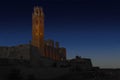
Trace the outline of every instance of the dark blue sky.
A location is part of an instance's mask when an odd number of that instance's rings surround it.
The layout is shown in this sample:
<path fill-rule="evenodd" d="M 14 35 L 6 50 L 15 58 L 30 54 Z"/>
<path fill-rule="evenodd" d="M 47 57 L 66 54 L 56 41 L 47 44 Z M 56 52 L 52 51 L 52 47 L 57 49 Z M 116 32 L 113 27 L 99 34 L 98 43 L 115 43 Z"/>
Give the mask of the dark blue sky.
<path fill-rule="evenodd" d="M 86 57 L 91 58 L 94 65 L 102 67 L 107 67 L 120 68 L 120 63 L 119 65 L 120 57 L 120 6 L 120 2 L 115 0 L 111 1 L 103 0 L 31 0 L 2 0 L 4 1 L 0 1 L 0 46 L 10 46 L 20 44 L 28 43 L 31 38 L 31 28 L 32 30 L 31 21 L 33 7 L 37 5 L 43 7 L 45 15 L 45 39 L 49 39 L 49 38 L 60 42 L 60 45 L 67 48 L 67 56 L 68 58 L 72 58 L 77 55 L 84 57 Z"/>

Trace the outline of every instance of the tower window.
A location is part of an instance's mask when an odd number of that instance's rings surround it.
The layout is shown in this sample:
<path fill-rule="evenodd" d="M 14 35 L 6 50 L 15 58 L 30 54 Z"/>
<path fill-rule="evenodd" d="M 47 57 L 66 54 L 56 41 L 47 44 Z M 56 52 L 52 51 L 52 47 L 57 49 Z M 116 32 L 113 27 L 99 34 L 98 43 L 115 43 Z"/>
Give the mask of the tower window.
<path fill-rule="evenodd" d="M 36 9 L 36 13 L 38 14 L 39 13 L 39 9 Z"/>

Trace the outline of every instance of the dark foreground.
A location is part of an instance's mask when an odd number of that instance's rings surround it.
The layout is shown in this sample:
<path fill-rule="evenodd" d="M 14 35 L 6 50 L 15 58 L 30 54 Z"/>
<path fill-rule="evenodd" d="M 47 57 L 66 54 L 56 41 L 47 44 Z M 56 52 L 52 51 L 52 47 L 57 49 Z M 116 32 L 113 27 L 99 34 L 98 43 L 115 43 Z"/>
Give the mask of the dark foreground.
<path fill-rule="evenodd" d="M 8 67 L 9 70 L 6 69 L 8 68 L 4 68 L 6 67 L 0 69 L 0 80 L 120 80 L 120 70 L 113 70 L 115 69 L 108 70 L 104 69 L 106 70 L 98 69 L 100 70 L 83 71 L 76 71 L 78 70 L 72 71 L 68 69 L 67 72 L 68 70 L 67 74 L 65 74 L 61 76 L 57 77 L 59 76 L 56 77 L 48 78 L 46 78 L 51 76 L 50 73 L 52 73 L 53 71 L 53 69 L 56 73 L 52 74 L 52 75 L 53 76 L 60 73 L 61 70 L 58 70 L 56 67 L 55 71 L 54 68 L 51 68 L 49 71 L 51 70 L 51 72 L 46 72 L 44 73 L 49 73 L 48 75 L 45 75 L 46 79 L 41 78 L 41 75 L 43 74 L 40 74 L 43 69 L 37 72 L 36 70 L 34 74 L 30 74 L 26 75 L 23 73 L 21 73 L 23 69 L 24 72 L 26 70 L 26 72 L 31 73 L 29 72 L 25 69 L 28 69 L 28 67 L 24 69 L 22 67 L 22 69 L 14 67 L 13 66 L 11 70 L 9 65 L 9 69 Z M 36 76 L 37 74 L 39 77 L 38 79 Z M 67 69 L 62 69 L 63 71 Z M 57 69 L 58 72 L 56 72 L 56 69 Z M 45 68 L 44 68 L 45 70 L 44 71 L 47 69 Z M 39 70 L 38 68 L 37 70 Z"/>
<path fill-rule="evenodd" d="M 96 72 L 73 72 L 73 73 L 70 73 L 61 77 L 58 77 L 59 78 L 53 79 L 53 80 L 120 80 L 120 78 L 119 75 L 115 75 L 115 74 L 96 73 Z M 52 79 L 51 80 L 52 80 Z"/>

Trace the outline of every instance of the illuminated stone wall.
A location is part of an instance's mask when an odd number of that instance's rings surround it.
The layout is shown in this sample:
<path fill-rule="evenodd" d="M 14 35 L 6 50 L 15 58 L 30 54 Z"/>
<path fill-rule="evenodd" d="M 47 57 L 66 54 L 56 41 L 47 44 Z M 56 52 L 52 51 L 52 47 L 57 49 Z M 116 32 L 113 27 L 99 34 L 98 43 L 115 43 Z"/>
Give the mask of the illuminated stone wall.
<path fill-rule="evenodd" d="M 29 60 L 30 58 L 30 45 L 29 44 L 27 45 L 21 45 L 9 47 L 0 47 L 0 58 L 4 58 L 13 59 L 20 59 Z"/>
<path fill-rule="evenodd" d="M 45 54 L 44 52 L 45 56 L 46 57 L 57 61 L 66 60 L 66 48 L 61 47 L 60 49 L 58 41 L 56 46 L 56 43 L 54 47 L 54 41 L 52 40 L 45 40 L 44 49 Z"/>
<path fill-rule="evenodd" d="M 44 15 L 43 11 L 41 7 L 34 7 L 34 11 L 32 15 L 32 46 L 36 47 L 37 49 L 38 47 L 39 53 L 37 54 L 41 54 L 39 55 L 44 56 Z"/>

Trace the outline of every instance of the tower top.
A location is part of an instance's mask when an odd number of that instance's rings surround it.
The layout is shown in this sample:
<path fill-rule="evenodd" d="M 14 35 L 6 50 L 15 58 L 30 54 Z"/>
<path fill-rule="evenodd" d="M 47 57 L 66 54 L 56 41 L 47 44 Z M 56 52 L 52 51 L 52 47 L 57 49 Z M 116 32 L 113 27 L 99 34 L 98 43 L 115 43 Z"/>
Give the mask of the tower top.
<path fill-rule="evenodd" d="M 34 14 L 42 16 L 44 15 L 43 12 L 43 8 L 41 7 L 35 6 L 34 9 Z"/>
<path fill-rule="evenodd" d="M 42 7 L 36 6 L 35 5 L 34 10 L 43 10 Z"/>

